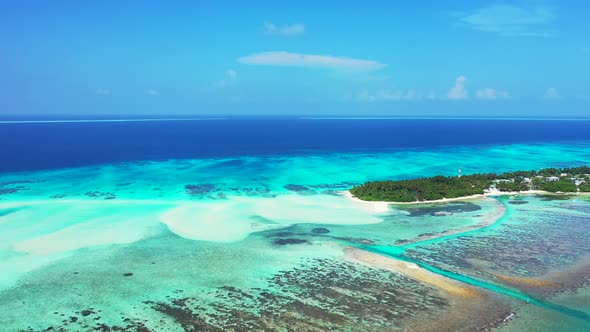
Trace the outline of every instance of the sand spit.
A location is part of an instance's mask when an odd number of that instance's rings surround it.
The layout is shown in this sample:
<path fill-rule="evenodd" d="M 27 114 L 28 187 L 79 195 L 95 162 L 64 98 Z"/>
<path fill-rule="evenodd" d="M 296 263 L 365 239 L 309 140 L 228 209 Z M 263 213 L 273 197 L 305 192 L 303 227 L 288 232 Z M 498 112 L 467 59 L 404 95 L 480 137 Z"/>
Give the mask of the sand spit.
<path fill-rule="evenodd" d="M 344 250 L 346 257 L 352 261 L 363 263 L 371 266 L 402 273 L 413 279 L 433 286 L 453 296 L 464 298 L 477 298 L 483 295 L 472 288 L 461 284 L 443 276 L 441 276 L 421 268 L 415 264 L 398 260 L 352 247 L 346 247 Z"/>
<path fill-rule="evenodd" d="M 538 288 L 545 287 L 554 287 L 559 286 L 559 283 L 551 281 L 534 278 L 520 277 L 514 277 L 503 275 L 493 273 L 489 273 L 499 280 L 510 285 L 517 286 L 521 286 Z"/>
<path fill-rule="evenodd" d="M 389 209 L 388 205 L 392 203 L 388 202 L 381 202 L 365 201 L 358 198 L 352 195 L 353 194 L 349 191 L 343 191 L 338 193 L 347 198 L 357 205 L 367 207 L 376 213 L 385 212 L 389 210 Z"/>
<path fill-rule="evenodd" d="M 543 297 L 552 296 L 560 293 L 573 291 L 586 286 L 590 283 L 590 255 L 586 255 L 574 263 L 552 271 L 546 274 L 535 278 L 516 276 L 511 276 L 495 273 L 491 271 L 486 271 L 489 275 L 493 276 L 503 283 L 531 294 L 537 294 Z"/>
<path fill-rule="evenodd" d="M 410 240 L 405 240 L 402 242 L 394 244 L 396 246 L 405 246 L 411 244 L 434 239 L 438 238 L 471 231 L 482 228 L 487 227 L 495 223 L 505 214 L 506 210 L 505 206 L 498 201 L 492 198 L 484 197 L 480 199 L 483 199 L 496 201 L 497 205 L 492 212 L 486 214 L 484 218 L 482 218 L 480 222 L 475 225 L 454 229 L 450 229 L 440 233 L 428 235 L 422 235 Z"/>
<path fill-rule="evenodd" d="M 587 286 L 590 282 L 590 254 L 588 254 L 578 260 L 573 264 L 555 271 L 550 272 L 539 279 L 554 283 L 554 287 L 548 289 L 554 292 L 562 292 L 574 290 Z"/>
<path fill-rule="evenodd" d="M 422 320 L 419 315 L 404 324 L 402 331 L 422 332 L 441 331 L 489 331 L 505 322 L 507 317 L 514 317 L 510 303 L 504 299 L 477 290 L 473 288 L 423 269 L 415 264 L 394 259 L 353 247 L 346 247 L 344 251 L 346 258 L 351 261 L 403 274 L 419 282 L 434 286 L 447 296 L 452 306 L 440 312 L 440 316 L 433 320 Z"/>

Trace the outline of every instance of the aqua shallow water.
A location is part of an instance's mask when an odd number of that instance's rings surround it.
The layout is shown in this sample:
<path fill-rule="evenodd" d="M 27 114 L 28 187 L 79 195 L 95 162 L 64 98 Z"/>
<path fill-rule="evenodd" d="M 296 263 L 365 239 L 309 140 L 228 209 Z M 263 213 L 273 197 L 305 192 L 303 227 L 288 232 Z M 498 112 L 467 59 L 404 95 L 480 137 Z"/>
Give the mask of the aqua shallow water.
<path fill-rule="evenodd" d="M 559 312 L 566 315 L 586 321 L 590 323 L 590 315 L 583 311 L 574 309 L 564 306 L 539 299 L 516 289 L 501 285 L 495 282 L 468 276 L 463 273 L 459 273 L 446 269 L 437 268 L 419 259 L 413 258 L 406 253 L 410 249 L 418 247 L 427 247 L 439 243 L 444 243 L 459 238 L 469 237 L 471 241 L 478 241 L 478 235 L 486 235 L 502 227 L 505 222 L 515 219 L 513 213 L 514 208 L 508 203 L 510 199 L 507 197 L 500 197 L 499 199 L 506 208 L 506 213 L 492 225 L 469 231 L 451 235 L 443 236 L 437 238 L 399 246 L 367 246 L 366 249 L 373 252 L 393 257 L 397 259 L 413 263 L 427 270 L 464 283 L 502 294 L 521 301 Z M 572 230 L 572 233 L 581 232 L 585 234 L 588 233 L 583 228 L 579 230 Z M 588 249 L 586 248 L 580 248 L 581 254 Z M 532 200 L 538 199 L 535 197 L 527 197 Z M 571 240 L 571 238 L 565 238 L 561 241 Z M 488 247 L 488 250 L 494 250 L 494 247 Z M 454 269 L 461 271 L 465 269 Z M 586 243 L 590 238 L 586 238 Z"/>
<path fill-rule="evenodd" d="M 363 293 L 344 278 L 343 270 L 354 270 L 343 264 L 341 244 L 394 246 L 396 241 L 413 239 L 427 233 L 436 233 L 475 226 L 498 206 L 496 200 L 425 207 L 423 211 L 400 208 L 381 209 L 369 204 L 355 204 L 335 192 L 370 179 L 403 178 L 439 174 L 454 174 L 460 166 L 465 173 L 525 169 L 590 163 L 590 144 L 573 144 L 464 146 L 408 151 L 386 151 L 282 156 L 133 162 L 44 171 L 0 174 L 0 279 L 2 324 L 12 330 L 66 326 L 70 330 L 84 330 L 89 317 L 109 326 L 124 325 L 126 318 L 154 329 L 179 330 L 188 310 L 208 324 L 215 324 L 215 315 L 230 310 L 217 302 L 222 296 L 235 298 L 229 303 L 238 307 L 250 296 L 266 298 L 270 302 L 248 301 L 248 314 L 262 319 L 261 309 L 270 303 L 278 309 L 318 317 L 343 311 L 330 319 L 342 319 L 341 324 L 352 324 L 349 316 L 358 315 L 360 311 L 337 309 L 328 299 L 348 293 L 352 305 Z M 548 272 L 571 263 L 589 249 L 580 248 L 577 252 L 561 242 L 568 238 L 584 244 L 584 232 L 576 237 L 556 225 L 555 220 L 563 220 L 563 224 L 588 226 L 588 203 L 581 199 L 552 202 L 528 197 L 528 205 L 507 205 L 510 211 L 501 222 L 486 228 L 408 246 L 416 250 L 410 258 L 436 272 L 521 300 L 521 292 L 493 281 L 485 273 L 492 271 L 518 276 L 517 264 L 528 273 Z M 540 235 L 557 234 L 550 239 L 560 247 L 537 257 L 528 266 L 505 259 L 494 261 L 477 251 L 498 247 L 496 235 L 516 234 L 514 240 L 521 240 L 528 227 L 535 227 Z M 447 306 L 431 288 L 404 279 L 390 279 L 385 275 L 375 275 L 367 289 L 407 289 L 409 293 L 395 297 L 400 322 L 406 322 L 411 315 L 402 313 L 425 298 L 420 305 L 423 318 L 434 317 L 435 308 Z M 313 310 L 291 301 L 307 297 L 317 279 L 302 280 L 296 269 L 304 269 L 308 275 L 322 272 L 335 278 L 337 293 L 321 293 Z M 449 252 L 465 252 L 467 257 L 488 259 L 489 271 L 455 262 Z M 574 305 L 560 304 L 548 298 L 539 298 L 539 304 L 575 313 L 582 310 Z M 531 241 L 519 241 L 526 252 L 539 252 L 538 243 Z M 358 285 L 365 269 L 345 276 Z M 483 240 L 470 247 L 461 242 L 461 237 Z M 500 257 L 518 259 L 514 252 L 502 251 Z M 534 225 L 538 214 L 553 216 Z M 85 316 L 79 312 L 90 309 L 102 313 Z M 439 209 L 453 212 L 448 215 L 433 215 Z M 391 313 L 371 319 L 372 326 Z M 249 295 L 236 295 L 237 290 L 222 287 L 233 287 Z M 183 305 L 171 303 L 181 298 L 186 300 Z M 322 271 L 322 264 L 331 268 Z"/>
<path fill-rule="evenodd" d="M 544 293 L 542 288 L 529 290 L 525 285 L 504 284 L 495 276 L 502 275 L 539 278 L 550 275 L 557 270 L 570 270 L 573 263 L 581 257 L 586 257 L 590 247 L 590 219 L 588 199 L 584 197 L 530 196 L 509 197 L 505 196 L 498 198 L 506 208 L 506 213 L 494 224 L 474 230 L 394 247 L 388 246 L 379 246 L 367 247 L 368 250 L 411 262 L 440 275 L 498 293 L 542 309 L 531 309 L 526 305 L 517 317 L 523 316 L 527 323 L 523 325 L 518 318 L 500 330 L 517 331 L 533 327 L 537 330 L 583 330 L 590 325 L 590 315 L 587 304 L 587 267 L 577 275 L 579 291 L 553 296 Z M 537 321 L 531 320 L 532 315 Z"/>

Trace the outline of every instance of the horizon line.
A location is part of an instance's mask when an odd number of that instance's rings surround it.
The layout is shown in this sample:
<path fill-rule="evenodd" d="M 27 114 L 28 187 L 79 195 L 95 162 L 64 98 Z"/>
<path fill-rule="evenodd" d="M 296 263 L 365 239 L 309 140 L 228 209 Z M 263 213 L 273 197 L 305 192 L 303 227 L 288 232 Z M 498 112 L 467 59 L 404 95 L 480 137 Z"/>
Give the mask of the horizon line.
<path fill-rule="evenodd" d="M 383 120 L 483 120 L 526 121 L 590 121 L 590 117 L 504 117 L 498 117 L 450 116 L 351 116 L 318 116 L 284 115 L 237 115 L 211 116 L 205 115 L 198 117 L 182 117 L 181 115 L 171 118 L 145 117 L 134 117 L 116 118 L 100 118 L 100 115 L 90 115 L 78 117 L 62 118 L 65 115 L 46 115 L 10 116 L 4 116 L 0 115 L 0 124 L 16 124 L 55 123 L 105 123 L 128 122 L 137 122 L 202 121 L 229 120 L 233 118 L 288 118 L 302 120 Z"/>

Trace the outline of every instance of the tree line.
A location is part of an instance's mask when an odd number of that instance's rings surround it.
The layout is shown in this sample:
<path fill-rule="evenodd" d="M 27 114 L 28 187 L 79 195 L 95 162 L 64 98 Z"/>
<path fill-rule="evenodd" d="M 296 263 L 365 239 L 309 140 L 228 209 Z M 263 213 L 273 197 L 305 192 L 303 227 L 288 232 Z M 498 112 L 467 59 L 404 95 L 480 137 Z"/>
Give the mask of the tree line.
<path fill-rule="evenodd" d="M 438 176 L 423 178 L 400 180 L 372 181 L 354 187 L 350 190 L 352 194 L 360 199 L 368 201 L 383 201 L 406 202 L 429 200 L 435 200 L 445 198 L 455 198 L 479 194 L 483 194 L 485 190 L 493 186 L 500 191 L 511 191 L 542 190 L 550 192 L 575 192 L 579 190 L 585 192 L 590 192 L 590 167 L 586 166 L 581 167 L 559 168 L 548 168 L 537 171 L 519 171 L 503 173 L 499 175 L 494 173 L 482 173 L 460 176 Z M 571 178 L 582 178 L 586 181 L 577 187 Z M 547 177 L 559 177 L 558 181 L 547 181 Z M 562 178 L 561 174 L 568 174 Z"/>

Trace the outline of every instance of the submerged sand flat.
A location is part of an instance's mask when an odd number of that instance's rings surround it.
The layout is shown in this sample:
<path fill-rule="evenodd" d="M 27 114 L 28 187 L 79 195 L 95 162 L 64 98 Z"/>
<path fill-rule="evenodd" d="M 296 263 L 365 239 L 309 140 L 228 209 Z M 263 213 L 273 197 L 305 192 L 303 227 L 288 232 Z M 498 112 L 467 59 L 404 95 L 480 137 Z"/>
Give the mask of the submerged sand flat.
<path fill-rule="evenodd" d="M 387 207 L 376 207 L 371 204 L 350 204 L 340 197 L 328 195 L 306 196 L 291 194 L 278 196 L 273 198 L 256 198 L 230 197 L 226 200 L 221 202 L 213 201 L 207 202 L 182 204 L 160 215 L 160 220 L 165 224 L 175 233 L 183 237 L 194 240 L 217 241 L 237 241 L 243 239 L 252 232 L 284 227 L 299 223 L 354 225 L 377 223 L 383 221 L 378 218 L 379 213 L 387 212 Z"/>
<path fill-rule="evenodd" d="M 299 223 L 354 225 L 377 223 L 382 221 L 378 216 L 385 211 L 366 204 L 350 204 L 346 199 L 331 195 L 305 196 L 294 194 L 284 194 L 273 198 L 235 197 L 214 201 L 173 201 L 109 200 L 103 201 L 70 200 L 53 203 L 49 201 L 0 203 L 0 209 L 19 208 L 13 212 L 0 218 L 0 249 L 8 256 L 0 261 L 0 268 L 5 271 L 0 278 L 0 287 L 14 284 L 20 275 L 51 262 L 64 258 L 81 249 L 99 249 L 106 246 L 131 244 L 169 231 L 181 237 L 192 240 L 219 242 L 233 242 L 242 240 L 254 232 L 283 228 Z"/>

